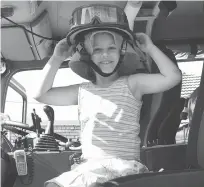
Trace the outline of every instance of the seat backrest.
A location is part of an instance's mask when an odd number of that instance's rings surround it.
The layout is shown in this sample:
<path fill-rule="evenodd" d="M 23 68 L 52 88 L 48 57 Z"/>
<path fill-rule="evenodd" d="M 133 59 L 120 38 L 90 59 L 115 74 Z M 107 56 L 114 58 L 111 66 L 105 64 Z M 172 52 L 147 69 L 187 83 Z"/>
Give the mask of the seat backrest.
<path fill-rule="evenodd" d="M 158 130 L 158 144 L 160 145 L 164 145 L 175 144 L 175 137 L 178 130 L 179 126 L 181 122 L 180 113 L 181 115 L 183 108 L 184 110 L 185 98 L 180 98 L 179 102 L 175 103 L 175 104 L 171 109 L 166 117 L 165 117 Z"/>
<path fill-rule="evenodd" d="M 140 119 L 141 129 L 140 136 L 142 143 L 143 146 L 147 146 L 150 144 L 148 143 L 153 144 L 157 141 L 158 141 L 158 130 L 160 126 L 165 119 L 169 112 L 173 110 L 178 103 L 180 99 L 181 87 L 181 83 L 171 89 L 162 93 L 155 94 L 149 95 L 144 96 L 143 107 L 141 113 L 144 113 L 144 115 L 141 115 L 141 121 Z M 177 63 L 176 58 L 171 50 L 166 48 L 163 44 L 158 46 L 176 65 Z M 156 65 L 153 63 L 152 73 L 158 73 L 159 71 Z M 179 115 L 178 118 L 179 120 Z"/>
<path fill-rule="evenodd" d="M 187 161 L 188 167 L 197 168 L 204 168 L 204 144 L 203 146 L 204 140 L 204 66 L 203 64 L 202 78 L 201 76 L 200 88 L 197 93 L 197 99 L 195 107 L 193 114 L 192 119 L 190 122 L 190 128 L 188 140 L 187 153 Z"/>

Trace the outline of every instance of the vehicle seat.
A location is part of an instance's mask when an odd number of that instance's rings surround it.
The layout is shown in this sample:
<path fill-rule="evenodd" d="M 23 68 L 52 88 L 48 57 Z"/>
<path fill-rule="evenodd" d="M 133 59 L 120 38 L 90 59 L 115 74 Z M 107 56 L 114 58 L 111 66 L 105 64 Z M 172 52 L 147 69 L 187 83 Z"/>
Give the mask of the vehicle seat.
<path fill-rule="evenodd" d="M 141 125 L 140 136 L 142 142 L 142 146 L 148 146 L 157 145 L 159 141 L 160 143 L 164 142 L 160 140 L 160 136 L 158 136 L 158 131 L 161 125 L 164 126 L 171 126 L 170 130 L 174 132 L 176 131 L 180 123 L 180 116 L 179 118 L 180 113 L 171 116 L 171 112 L 174 112 L 174 108 L 178 108 L 178 103 L 180 103 L 181 83 L 178 84 L 178 85 L 171 89 L 167 91 L 161 93 L 149 95 L 144 95 L 143 100 L 143 106 L 141 110 L 140 127 Z M 177 64 L 176 58 L 171 50 L 167 48 L 163 45 L 158 45 L 159 48 L 176 64 Z M 159 71 L 155 63 L 153 63 L 152 72 L 153 73 L 158 73 Z M 174 125 L 173 127 L 170 123 L 172 119 L 176 119 L 174 121 Z M 172 133 L 173 135 L 176 133 Z M 168 118 L 166 117 L 169 116 Z"/>
<path fill-rule="evenodd" d="M 175 144 L 175 137 L 178 130 L 179 126 L 181 122 L 180 114 L 181 114 L 184 108 L 185 100 L 187 99 L 183 98 L 180 98 L 179 102 L 175 103 L 175 104 L 171 109 L 166 117 L 161 124 L 158 130 L 158 144 L 160 145 L 164 145 Z"/>

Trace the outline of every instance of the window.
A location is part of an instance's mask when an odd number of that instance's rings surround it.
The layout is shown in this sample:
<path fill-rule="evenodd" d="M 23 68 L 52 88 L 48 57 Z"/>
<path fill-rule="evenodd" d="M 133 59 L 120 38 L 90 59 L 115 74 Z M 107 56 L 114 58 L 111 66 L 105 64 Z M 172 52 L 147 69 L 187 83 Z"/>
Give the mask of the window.
<path fill-rule="evenodd" d="M 179 67 L 182 72 L 182 83 L 181 98 L 189 98 L 193 92 L 197 88 L 199 87 L 200 83 L 203 66 L 203 61 L 195 61 L 191 62 L 182 62 L 178 63 Z M 181 120 L 181 122 L 178 130 L 176 136 L 176 143 L 187 143 L 188 139 L 189 127 L 189 118 L 188 115 L 186 120 Z M 186 111 L 187 113 L 189 112 L 187 111 Z"/>
<path fill-rule="evenodd" d="M 76 125 L 78 124 L 78 110 L 77 106 L 50 106 L 54 109 L 55 115 L 55 126 L 60 125 L 67 125 L 71 124 Z M 56 75 L 53 86 L 55 87 L 64 86 L 80 83 L 87 80 L 83 79 L 74 73 L 68 68 L 61 68 L 63 69 L 59 69 Z M 34 89 L 38 81 L 40 81 L 41 77 L 40 72 L 41 74 L 41 70 L 33 70 L 31 71 L 26 71 L 20 72 L 14 75 L 14 77 L 25 89 L 26 90 L 30 90 Z M 42 108 L 46 105 L 44 104 L 39 102 L 34 99 L 27 92 L 27 98 L 28 102 L 27 107 L 27 113 L 26 122 L 28 125 L 32 125 L 32 121 L 31 114 L 33 111 L 34 108 L 35 110 L 37 115 L 41 118 L 42 122 L 41 125 L 47 125 L 48 118 Z"/>
<path fill-rule="evenodd" d="M 9 115 L 10 119 L 13 121 L 22 122 L 23 118 L 23 97 L 15 90 L 9 86 L 7 92 L 5 107 L 4 113 Z"/>

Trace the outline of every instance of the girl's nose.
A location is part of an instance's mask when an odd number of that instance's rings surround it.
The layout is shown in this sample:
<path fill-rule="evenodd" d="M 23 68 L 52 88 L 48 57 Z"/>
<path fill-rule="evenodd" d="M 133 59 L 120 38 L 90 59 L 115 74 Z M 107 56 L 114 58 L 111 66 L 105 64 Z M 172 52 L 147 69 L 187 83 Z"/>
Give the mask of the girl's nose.
<path fill-rule="evenodd" d="M 108 51 L 105 50 L 103 51 L 101 56 L 104 58 L 106 58 L 108 55 Z"/>

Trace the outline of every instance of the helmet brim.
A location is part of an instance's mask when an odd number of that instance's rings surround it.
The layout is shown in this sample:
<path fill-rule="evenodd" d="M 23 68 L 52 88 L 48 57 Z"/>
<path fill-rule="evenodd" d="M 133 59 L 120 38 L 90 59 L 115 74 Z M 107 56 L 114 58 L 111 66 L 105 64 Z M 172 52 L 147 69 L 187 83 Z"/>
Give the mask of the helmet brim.
<path fill-rule="evenodd" d="M 91 25 L 83 26 L 79 26 L 75 29 L 71 29 L 71 30 L 67 35 L 67 39 L 68 43 L 72 44 L 76 44 L 76 39 L 78 35 L 86 32 L 86 33 L 97 30 L 111 30 L 120 34 L 125 38 L 128 40 L 133 41 L 134 41 L 134 35 L 132 31 L 127 29 L 125 26 L 116 24 L 111 24 L 113 25 L 107 24 L 100 24 L 99 26 L 95 25 L 89 26 Z"/>

